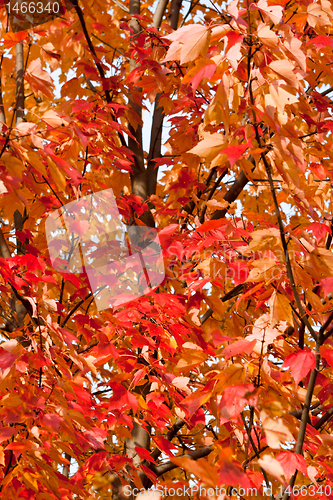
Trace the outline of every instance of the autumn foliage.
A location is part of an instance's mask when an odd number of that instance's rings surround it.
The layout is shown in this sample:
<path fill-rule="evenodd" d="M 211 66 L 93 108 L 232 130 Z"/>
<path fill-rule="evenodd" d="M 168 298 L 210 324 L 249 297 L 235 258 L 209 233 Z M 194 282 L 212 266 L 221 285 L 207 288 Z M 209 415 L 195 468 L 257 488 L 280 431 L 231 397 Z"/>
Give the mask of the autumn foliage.
<path fill-rule="evenodd" d="M 333 163 L 332 142 L 333 120 L 333 0 L 243 0 L 203 2 L 175 0 L 75 0 L 71 9 L 57 19 L 19 31 L 12 30 L 4 3 L 0 10 L 1 33 L 0 60 L 0 294 L 1 333 L 0 354 L 0 498 L 6 500 L 79 500 L 135 498 L 136 492 L 153 486 L 214 488 L 211 499 L 237 498 L 297 498 L 333 499 L 333 251 Z M 162 247 L 166 278 L 156 291 L 119 307 L 98 312 L 86 274 L 60 273 L 51 266 L 45 231 L 46 217 L 65 204 L 104 189 L 112 189 L 126 223 L 156 227 Z M 205 498 L 205 493 L 185 491 L 184 498 Z"/>

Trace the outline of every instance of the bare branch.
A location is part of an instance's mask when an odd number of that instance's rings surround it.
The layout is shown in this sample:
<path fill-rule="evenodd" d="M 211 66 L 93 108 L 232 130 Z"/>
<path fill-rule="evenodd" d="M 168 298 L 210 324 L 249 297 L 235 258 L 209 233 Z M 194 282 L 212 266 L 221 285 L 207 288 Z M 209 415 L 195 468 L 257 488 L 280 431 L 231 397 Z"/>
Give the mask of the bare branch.
<path fill-rule="evenodd" d="M 206 202 L 208 201 L 212 198 L 215 192 L 225 175 L 227 175 L 228 171 L 229 170 L 225 170 L 216 181 L 209 194 L 207 198 Z M 200 218 L 200 222 L 203 223 L 205 219 L 205 215 L 207 208 L 207 207 L 206 203 L 205 203 L 202 209 L 202 212 Z"/>
<path fill-rule="evenodd" d="M 68 478 L 69 477 L 70 467 L 71 458 L 73 457 L 67 453 L 65 453 L 65 458 L 68 460 L 69 464 L 70 465 L 65 465 L 63 466 L 63 470 L 62 472 L 64 476 Z"/>
<path fill-rule="evenodd" d="M 31 44 L 29 47 L 25 64 L 24 61 L 24 53 L 23 42 L 19 42 L 15 45 L 16 55 L 16 105 L 15 109 L 16 113 L 16 126 L 25 121 L 24 109 L 25 105 L 24 84 L 24 76 L 29 57 Z M 24 323 L 24 318 L 28 312 L 32 318 L 31 304 L 27 300 L 22 297 L 21 298 L 15 289 L 14 291 L 15 296 L 13 306 L 16 312 L 17 322 L 17 327 L 21 327 Z M 23 214 L 17 209 L 14 214 L 14 221 L 15 231 L 23 231 L 24 222 L 27 219 L 26 212 Z M 24 252 L 24 245 L 17 237 L 16 239 L 17 254 L 21 256 Z M 14 112 L 13 115 L 10 128 L 12 128 L 14 117 Z M 20 340 L 23 346 L 24 340 L 22 337 Z M 20 300 L 19 301 L 15 300 L 15 297 Z M 27 305 L 28 302 L 29 308 Z"/>
<path fill-rule="evenodd" d="M 230 204 L 236 200 L 245 187 L 249 181 L 244 172 L 242 171 L 224 197 L 224 200 Z M 210 220 L 214 220 L 224 218 L 228 211 L 228 207 L 224 209 L 215 211 Z"/>
<path fill-rule="evenodd" d="M 122 51 L 103 40 L 93 33 L 90 35 L 92 36 L 98 40 L 102 43 L 104 44 L 112 49 L 117 52 L 125 58 L 128 59 L 128 58 Z"/>
<path fill-rule="evenodd" d="M 325 323 L 322 326 L 319 331 L 320 334 L 323 334 L 327 328 L 333 320 L 333 311 L 329 316 Z"/>
<path fill-rule="evenodd" d="M 73 4 L 79 18 L 80 22 L 86 41 L 91 52 L 93 56 L 94 61 L 100 76 L 102 80 L 106 77 L 102 66 L 98 58 L 94 47 L 91 41 L 86 25 L 84 18 L 83 13 L 78 3 L 78 0 L 73 0 Z M 112 99 L 110 93 L 108 89 L 105 89 L 105 98 L 107 103 L 111 103 Z M 127 147 L 125 140 L 121 133 L 118 132 L 118 136 L 122 146 Z M 111 118 L 114 122 L 116 120 L 111 113 Z"/>
<path fill-rule="evenodd" d="M 2 88 L 1 69 L 3 57 L 3 53 L 1 57 L 0 68 L 0 121 L 6 124 L 6 119 L 4 106 L 3 101 L 2 92 Z M 2 126 L 1 124 L 1 128 L 2 130 Z"/>
<path fill-rule="evenodd" d="M 148 157 L 147 172 L 147 187 L 149 196 L 156 192 L 157 176 L 158 170 L 155 166 L 155 162 L 153 159 L 161 157 L 161 149 L 162 133 L 163 121 L 164 115 L 162 107 L 158 107 L 159 101 L 161 94 L 157 94 L 155 100 L 155 104 L 152 124 L 151 135 L 150 148 Z"/>
<path fill-rule="evenodd" d="M 324 334 L 323 333 L 322 339 L 323 337 L 323 341 L 326 341 L 333 333 L 333 327 L 331 328 Z"/>
<path fill-rule="evenodd" d="M 322 92 L 321 93 L 322 96 L 325 96 L 333 91 L 333 86 L 330 87 L 326 90 Z"/>
<path fill-rule="evenodd" d="M 313 427 L 318 430 L 333 416 L 333 405 L 315 424 Z"/>
<path fill-rule="evenodd" d="M 92 83 L 89 78 L 88 79 L 84 73 L 83 76 L 89 88 L 94 94 L 98 94 L 99 93 L 98 91 Z"/>
<path fill-rule="evenodd" d="M 225 302 L 238 295 L 242 292 L 245 286 L 244 284 L 239 284 L 222 297 L 219 299 L 223 302 Z M 201 320 L 201 324 L 205 323 L 211 316 L 213 313 L 213 311 L 210 307 L 203 316 Z"/>
<path fill-rule="evenodd" d="M 155 28 L 159 28 L 161 24 L 163 16 L 165 12 L 168 1 L 169 0 L 159 0 L 156 10 L 154 14 L 153 21 L 153 25 Z"/>
<path fill-rule="evenodd" d="M 130 132 L 133 137 L 129 136 L 128 141 L 128 147 L 134 154 L 133 174 L 131 174 L 132 193 L 140 196 L 143 200 L 147 200 L 147 181 L 146 172 L 144 164 L 142 126 L 139 122 L 135 129 L 130 123 L 128 127 Z M 139 120 L 142 120 L 142 106 L 130 98 L 129 104 L 129 108 L 131 108 L 137 116 Z M 132 18 L 129 24 L 132 30 L 132 40 L 137 37 L 141 29 L 139 24 L 136 18 Z M 140 15 L 140 0 L 130 0 L 130 14 L 135 15 Z M 131 72 L 135 67 L 135 62 L 132 58 L 129 70 Z"/>
<path fill-rule="evenodd" d="M 99 60 L 94 47 L 92 43 L 87 29 L 82 10 L 78 3 L 78 0 L 73 0 L 73 4 L 79 18 L 80 22 L 86 41 L 91 52 L 93 56 L 97 69 L 102 80 L 105 78 L 104 70 Z M 105 96 L 108 103 L 112 101 L 109 90 L 105 90 Z"/>
<path fill-rule="evenodd" d="M 171 1 L 170 14 L 170 25 L 175 31 L 177 28 L 179 19 L 179 15 L 182 2 L 182 0 L 173 0 Z"/>

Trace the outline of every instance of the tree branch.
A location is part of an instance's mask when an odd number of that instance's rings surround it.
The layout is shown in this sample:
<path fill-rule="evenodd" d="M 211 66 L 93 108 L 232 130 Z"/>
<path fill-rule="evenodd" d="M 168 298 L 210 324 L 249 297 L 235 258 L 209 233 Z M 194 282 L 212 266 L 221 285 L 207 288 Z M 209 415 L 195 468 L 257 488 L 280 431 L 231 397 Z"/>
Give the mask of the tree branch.
<path fill-rule="evenodd" d="M 179 15 L 182 2 L 182 0 L 171 0 L 170 13 L 170 20 L 169 18 L 170 25 L 174 30 L 177 29 L 179 19 Z"/>
<path fill-rule="evenodd" d="M 181 428 L 185 425 L 185 421 L 182 421 L 184 420 L 178 418 L 175 423 L 168 432 L 165 437 L 169 442 L 171 442 Z M 156 460 L 162 453 L 160 449 L 159 448 L 155 448 L 155 449 L 151 454 L 152 459 Z"/>
<path fill-rule="evenodd" d="M 158 105 L 162 94 L 158 93 L 155 99 L 150 146 L 147 164 L 147 192 L 148 196 L 155 194 L 157 181 L 158 168 L 156 168 L 156 163 L 152 159 L 161 158 L 162 134 L 164 115 L 163 108 Z M 159 0 L 158 6 L 154 16 L 154 27 L 159 29 L 167 4 L 167 0 Z M 172 7 L 174 10 L 174 14 L 170 19 L 170 25 L 172 29 L 176 30 L 178 25 L 179 13 L 181 6 L 181 0 L 177 4 Z"/>
<path fill-rule="evenodd" d="M 323 333 L 322 339 L 323 337 L 323 341 L 326 341 L 333 333 L 333 327 L 331 328 L 324 334 Z"/>
<path fill-rule="evenodd" d="M 225 302 L 238 295 L 242 292 L 245 286 L 244 284 L 239 284 L 222 297 L 219 299 L 223 302 Z M 201 320 L 201 324 L 203 324 L 210 318 L 213 313 L 213 311 L 210 307 L 205 313 L 202 318 Z"/>
<path fill-rule="evenodd" d="M 117 52 L 124 57 L 124 58 L 129 59 L 122 51 L 103 40 L 93 33 L 90 35 L 92 36 L 98 40 L 105 45 L 109 47 L 115 51 Z M 129 13 L 129 10 L 128 11 Z"/>
<path fill-rule="evenodd" d="M 318 430 L 333 416 L 333 405 L 315 424 L 313 427 Z"/>
<path fill-rule="evenodd" d="M 213 446 L 208 446 L 193 451 L 187 454 L 179 456 L 176 458 L 180 458 L 184 456 L 188 457 L 194 460 L 208 456 L 213 450 Z M 156 466 L 152 467 L 152 470 L 158 477 L 174 469 L 179 467 L 179 466 L 170 461 L 167 462 L 158 466 Z"/>
<path fill-rule="evenodd" d="M 2 53 L 0 64 L 0 121 L 6 124 L 6 119 L 4 106 L 3 102 L 2 91 L 2 84 L 1 71 L 3 58 L 3 54 Z M 3 127 L 1 124 L 1 131 Z"/>
<path fill-rule="evenodd" d="M 6 123 L 6 119 L 4 106 L 3 102 L 2 89 L 2 67 L 4 56 L 4 51 L 1 55 L 0 64 L 0 121 L 2 121 L 5 125 Z M 9 17 L 7 14 L 7 18 L 6 33 L 8 32 L 9 24 Z M 1 125 L 1 129 L 3 128 Z"/>
<path fill-rule="evenodd" d="M 134 154 L 134 163 L 132 167 L 131 179 L 132 193 L 139 196 L 144 200 L 146 200 L 148 195 L 146 170 L 144 164 L 142 126 L 139 122 L 135 127 L 129 122 L 128 128 L 131 134 L 128 138 L 128 147 Z M 129 96 L 129 108 L 131 108 L 137 117 L 139 121 L 142 121 L 142 106 Z M 136 18 L 132 18 L 129 24 L 132 30 L 131 40 L 135 40 L 137 37 L 141 29 L 139 24 Z M 130 0 L 130 14 L 135 15 L 140 15 L 140 0 Z M 131 58 L 129 66 L 129 72 L 133 71 L 135 68 L 135 61 Z M 153 221 L 148 225 L 154 225 Z M 140 92 L 140 88 L 136 90 Z"/>
<path fill-rule="evenodd" d="M 234 182 L 232 186 L 228 191 L 224 197 L 224 200 L 230 204 L 236 200 L 245 187 L 249 181 L 243 170 Z M 228 211 L 228 207 L 224 209 L 215 211 L 210 220 L 214 220 L 224 218 Z"/>
<path fill-rule="evenodd" d="M 320 93 L 322 95 L 320 96 L 325 96 L 331 92 L 333 91 L 333 86 L 330 87 L 326 90 Z"/>
<path fill-rule="evenodd" d="M 154 160 L 152 159 L 160 158 L 161 156 L 162 131 L 164 115 L 163 108 L 158 106 L 160 98 L 162 94 L 160 93 L 156 95 L 155 101 L 154 110 L 151 133 L 150 149 L 149 151 L 147 163 L 147 192 L 148 196 L 155 194 L 156 190 L 158 169 Z"/>
<path fill-rule="evenodd" d="M 216 181 L 209 194 L 207 198 L 206 202 L 210 200 L 213 196 L 215 192 L 225 175 L 227 175 L 228 171 L 229 170 L 225 170 Z M 207 204 L 205 203 L 202 209 L 202 214 L 201 212 L 200 220 L 201 224 L 203 223 L 205 219 L 205 215 L 207 208 Z"/>
<path fill-rule="evenodd" d="M 23 42 L 19 42 L 15 44 L 16 54 L 16 125 L 24 121 L 24 108 L 25 104 L 24 89 L 24 63 L 23 46 Z"/>
<path fill-rule="evenodd" d="M 1 227 L 0 229 L 0 252 L 2 257 L 6 259 L 7 258 L 11 257 L 11 254 L 7 243 L 5 239 Z"/>
<path fill-rule="evenodd" d="M 105 78 L 104 70 L 98 58 L 94 47 L 92 43 L 87 29 L 82 10 L 78 3 L 78 0 L 73 0 L 73 4 L 78 15 L 83 32 L 87 43 L 91 53 L 92 53 L 93 57 L 95 63 L 100 76 L 102 80 Z M 105 90 L 105 96 L 108 103 L 113 102 L 110 95 L 109 90 Z"/>
<path fill-rule="evenodd" d="M 169 0 L 159 0 L 158 4 L 155 11 L 153 19 L 153 25 L 155 28 L 159 28 L 161 24 L 163 16 L 165 12 L 168 1 Z"/>
<path fill-rule="evenodd" d="M 327 328 L 333 320 L 333 311 L 329 316 L 327 320 L 325 322 L 321 327 L 319 331 L 320 334 L 323 334 Z"/>

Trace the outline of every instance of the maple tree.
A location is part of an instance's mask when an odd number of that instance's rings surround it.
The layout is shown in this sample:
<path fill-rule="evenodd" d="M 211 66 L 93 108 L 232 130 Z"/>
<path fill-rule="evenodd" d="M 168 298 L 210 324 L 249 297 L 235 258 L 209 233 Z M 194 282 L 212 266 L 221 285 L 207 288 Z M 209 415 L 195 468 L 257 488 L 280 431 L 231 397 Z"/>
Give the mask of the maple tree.
<path fill-rule="evenodd" d="M 212 497 L 223 497 L 260 498 L 333 498 L 333 405 L 333 323 L 332 182 L 333 2 L 329 0 L 241 0 L 208 2 L 117 0 L 72 0 L 57 18 L 18 30 L 11 26 L 4 3 L 1 8 L 0 141 L 0 293 L 1 332 L 0 355 L 0 490 L 2 499 L 76 499 L 131 498 L 154 485 L 194 487 L 190 496 L 201 496 L 194 484 L 213 490 Z M 84 196 L 107 189 L 113 190 L 120 213 L 128 223 L 156 227 L 162 247 L 166 279 L 154 292 L 121 306 L 98 311 L 86 274 L 62 273 L 51 266 L 45 228 L 47 217 L 57 209 Z M 142 120 L 149 102 L 153 107 L 151 126 Z M 170 123 L 168 138 L 163 145 L 162 129 Z M 54 82 L 57 69 L 61 88 Z"/>

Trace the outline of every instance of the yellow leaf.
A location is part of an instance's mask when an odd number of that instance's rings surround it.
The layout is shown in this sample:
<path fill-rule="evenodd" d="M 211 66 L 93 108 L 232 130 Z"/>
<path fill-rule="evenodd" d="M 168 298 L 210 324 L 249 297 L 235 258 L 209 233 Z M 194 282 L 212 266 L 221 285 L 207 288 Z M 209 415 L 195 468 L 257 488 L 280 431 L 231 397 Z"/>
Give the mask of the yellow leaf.
<path fill-rule="evenodd" d="M 242 253 L 249 254 L 256 251 L 273 250 L 278 244 L 280 247 L 280 233 L 278 229 L 274 228 L 269 228 L 267 229 L 263 229 L 252 232 L 251 235 L 252 239 L 246 250 Z"/>
<path fill-rule="evenodd" d="M 193 148 L 188 151 L 190 153 L 195 154 L 201 157 L 203 157 L 210 161 L 214 158 L 221 152 L 225 145 L 225 136 L 218 133 L 209 134 Z"/>
<path fill-rule="evenodd" d="M 261 24 L 258 28 L 258 29 L 257 33 L 260 40 L 263 44 L 271 48 L 275 48 L 278 44 L 278 38 L 275 33 L 271 30 L 269 26 L 265 24 Z"/>
<path fill-rule="evenodd" d="M 195 66 L 190 69 L 186 74 L 183 79 L 183 83 L 187 83 L 191 80 L 194 75 L 198 73 L 201 69 L 208 65 L 213 65 L 214 61 L 211 59 L 200 59 L 196 61 L 195 62 Z"/>
<path fill-rule="evenodd" d="M 244 158 L 240 158 L 238 161 L 238 163 L 243 170 L 245 174 L 248 179 L 253 179 L 254 177 L 254 172 L 251 170 L 255 167 L 254 166 L 251 161 L 248 160 Z M 250 154 L 253 154 L 252 150 L 251 152 L 250 150 Z"/>
<path fill-rule="evenodd" d="M 178 362 L 175 368 L 174 373 L 176 376 L 184 372 L 190 371 L 194 367 L 199 365 L 204 362 L 208 358 L 207 354 L 200 349 L 193 349 L 185 347 L 182 354 L 182 358 Z"/>
<path fill-rule="evenodd" d="M 289 51 L 292 58 L 299 64 L 300 68 L 304 71 L 306 71 L 306 55 L 301 48 L 302 46 L 302 41 L 295 37 L 291 37 L 290 39 L 284 41 L 284 45 L 286 46 Z"/>
<path fill-rule="evenodd" d="M 36 201 L 36 202 L 32 204 L 32 207 L 29 213 L 29 217 L 37 219 L 45 214 L 45 206 L 42 202 Z"/>
<path fill-rule="evenodd" d="M 226 24 L 222 24 L 224 25 L 214 26 L 211 30 L 211 42 L 220 40 L 232 29 L 230 25 Z"/>
<path fill-rule="evenodd" d="M 238 381 L 244 383 L 245 368 L 243 364 L 239 363 L 232 363 L 221 371 L 215 378 L 219 378 L 218 383 L 214 389 L 220 393 L 222 391 L 227 387 L 233 385 L 237 385 Z"/>
<path fill-rule="evenodd" d="M 246 282 L 257 282 L 264 281 L 266 282 L 277 278 L 281 273 L 280 265 L 278 265 L 274 259 L 268 258 L 264 258 L 260 259 L 257 259 L 250 264 L 253 266 L 247 279 L 246 278 Z"/>
<path fill-rule="evenodd" d="M 206 295 L 206 299 L 205 300 L 209 306 L 213 309 L 214 313 L 214 318 L 217 319 L 221 319 L 224 317 L 226 309 L 226 305 L 223 303 L 219 297 L 212 295 Z"/>
<path fill-rule="evenodd" d="M 59 190 L 64 191 L 66 187 L 66 180 L 64 175 L 63 174 L 56 165 L 51 158 L 47 157 L 47 161 L 50 173 L 52 178 Z"/>
<path fill-rule="evenodd" d="M 33 151 L 28 151 L 30 152 L 24 152 L 24 155 L 28 162 L 40 173 L 45 176 L 47 176 L 47 172 L 45 166 L 40 159 L 40 155 Z"/>
<path fill-rule="evenodd" d="M 276 60 L 270 63 L 268 66 L 270 68 L 276 73 L 280 76 L 285 79 L 286 82 L 293 86 L 297 86 L 298 82 L 296 78 L 296 74 L 293 72 L 294 68 L 294 64 L 289 60 L 287 59 L 283 59 L 281 60 Z"/>
<path fill-rule="evenodd" d="M 2 161 L 6 167 L 8 172 L 12 175 L 19 178 L 20 179 L 22 179 L 22 174 L 25 169 L 25 165 L 24 162 L 16 157 L 11 155 L 10 153 L 4 153 L 2 156 Z"/>
<path fill-rule="evenodd" d="M 14 214 L 16 210 L 18 210 L 22 213 L 25 207 L 24 203 L 21 200 L 15 192 L 13 191 L 0 198 L 1 200 L 1 205 L 3 209 L 5 218 L 12 220 Z M 44 206 L 44 210 L 45 212 L 45 208 Z"/>
<path fill-rule="evenodd" d="M 274 81 L 269 87 L 269 94 L 265 95 L 265 104 L 269 96 L 274 106 L 283 112 L 286 105 L 293 104 L 298 102 L 298 98 L 293 94 L 283 89 L 278 82 Z"/>
<path fill-rule="evenodd" d="M 25 471 L 23 475 L 22 476 L 23 480 L 27 487 L 32 489 L 37 492 L 38 492 L 38 484 L 36 479 L 33 475 L 26 471 Z"/>
<path fill-rule="evenodd" d="M 281 321 L 286 321 L 292 324 L 293 320 L 292 316 L 292 312 L 290 304 L 290 300 L 283 294 L 279 293 L 275 290 L 272 295 L 269 301 L 270 311 L 270 325 L 273 326 Z"/>
<path fill-rule="evenodd" d="M 53 81 L 49 73 L 42 68 L 40 59 L 35 59 L 37 60 L 32 61 L 29 67 L 26 72 L 25 78 L 28 82 L 30 84 L 31 88 L 36 95 L 41 92 L 50 99 L 53 97 L 53 92 L 54 86 Z"/>
<path fill-rule="evenodd" d="M 42 118 L 46 123 L 52 127 L 59 127 L 62 125 L 67 125 L 70 123 L 70 119 L 65 115 L 61 114 L 57 112 L 52 109 L 50 109 L 43 114 Z"/>
<path fill-rule="evenodd" d="M 199 55 L 205 56 L 209 46 L 210 36 L 210 28 L 199 24 L 194 24 L 185 26 L 175 31 L 172 34 L 161 37 L 173 41 L 165 57 L 162 62 L 173 60 L 180 60 L 180 64 L 195 60 Z"/>
<path fill-rule="evenodd" d="M 213 123 L 223 123 L 225 130 L 226 134 L 224 137 L 224 144 L 227 140 L 227 137 L 229 133 L 229 126 L 230 120 L 229 111 L 229 101 L 230 89 L 234 84 L 233 79 L 224 72 L 222 76 L 221 82 L 218 86 L 216 93 L 212 101 L 209 105 L 205 113 L 204 122 L 205 125 Z M 217 155 L 221 151 L 219 150 L 213 157 Z"/>

